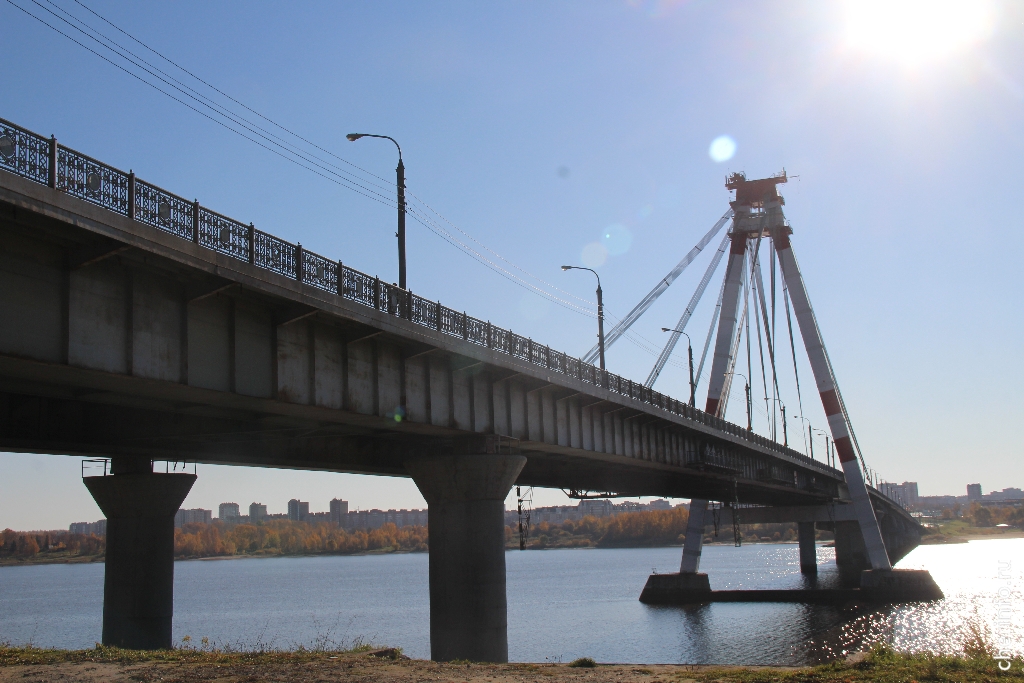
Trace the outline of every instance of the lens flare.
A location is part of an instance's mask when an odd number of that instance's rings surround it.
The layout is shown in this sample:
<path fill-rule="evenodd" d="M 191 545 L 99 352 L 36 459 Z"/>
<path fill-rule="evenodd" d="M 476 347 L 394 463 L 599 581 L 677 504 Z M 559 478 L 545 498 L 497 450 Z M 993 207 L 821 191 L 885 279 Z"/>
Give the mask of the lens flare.
<path fill-rule="evenodd" d="M 629 230 L 624 226 L 620 224 L 612 224 L 605 229 L 601 236 L 601 242 L 611 255 L 620 255 L 626 253 L 630 248 L 632 241 L 632 236 Z"/>
<path fill-rule="evenodd" d="M 730 160 L 736 154 L 737 145 L 734 139 L 727 135 L 721 135 L 713 140 L 709 148 L 709 155 L 712 160 L 718 163 Z"/>

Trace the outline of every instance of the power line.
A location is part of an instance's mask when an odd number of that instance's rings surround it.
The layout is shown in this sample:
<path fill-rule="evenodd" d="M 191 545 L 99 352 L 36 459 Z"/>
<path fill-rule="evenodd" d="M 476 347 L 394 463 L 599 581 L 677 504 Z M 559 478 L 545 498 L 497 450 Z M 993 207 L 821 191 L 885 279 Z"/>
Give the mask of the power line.
<path fill-rule="evenodd" d="M 361 183 L 366 181 L 344 177 L 352 174 L 313 154 L 308 154 L 254 123 L 234 113 L 156 67 L 107 36 L 94 29 L 56 5 L 57 9 L 97 35 L 87 32 L 34 0 L 33 3 L 94 42 L 197 103 L 265 141 L 260 141 L 174 95 L 140 75 L 91 48 L 11 0 L 6 1 L 51 29 L 121 70 L 208 119 L 315 174 L 361 195 L 388 206 L 396 206 L 396 201 Z M 449 243 L 511 281 L 570 310 L 592 317 L 592 313 L 511 273 L 454 237 L 426 214 L 413 215 L 417 221 Z M 374 178 L 384 180 L 282 126 L 232 97 L 147 45 L 86 6 L 78 0 L 77 4 L 169 63 L 228 99 L 305 143 Z M 498 258 L 546 287 L 588 304 L 594 303 L 559 288 L 513 263 L 448 220 L 420 199 L 416 198 L 419 203 Z M 375 183 L 369 182 L 374 188 L 387 189 Z M 280 147 L 286 154 L 274 148 Z"/>

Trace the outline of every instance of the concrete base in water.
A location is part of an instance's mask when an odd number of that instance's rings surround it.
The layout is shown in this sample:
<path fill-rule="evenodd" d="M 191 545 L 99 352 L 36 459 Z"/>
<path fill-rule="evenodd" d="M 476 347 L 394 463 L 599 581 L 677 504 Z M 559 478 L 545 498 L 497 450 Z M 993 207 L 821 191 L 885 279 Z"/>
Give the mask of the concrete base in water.
<path fill-rule="evenodd" d="M 673 573 L 671 574 L 656 574 L 650 575 L 639 599 L 646 604 L 691 604 L 711 601 L 712 593 L 709 582 L 708 575 L 703 573 Z"/>
<path fill-rule="evenodd" d="M 891 603 L 926 601 L 941 599 L 945 596 L 927 570 L 893 569 L 891 570 L 864 570 L 861 574 L 861 590 L 872 596 L 872 601 Z"/>
<path fill-rule="evenodd" d="M 757 590 L 729 590 L 711 591 L 706 574 L 656 574 L 650 576 L 640 598 L 642 603 L 660 605 L 681 605 L 714 602 L 782 602 L 842 605 L 853 602 L 890 604 L 938 600 L 945 596 L 926 570 L 897 570 L 865 570 L 862 574 L 862 583 L 860 588 Z"/>

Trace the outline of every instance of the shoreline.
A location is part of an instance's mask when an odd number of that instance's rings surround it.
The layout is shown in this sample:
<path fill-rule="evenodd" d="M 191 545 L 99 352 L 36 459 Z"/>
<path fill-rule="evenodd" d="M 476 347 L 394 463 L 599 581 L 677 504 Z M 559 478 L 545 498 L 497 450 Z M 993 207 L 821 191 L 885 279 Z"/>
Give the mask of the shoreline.
<path fill-rule="evenodd" d="M 349 557 L 427 553 L 428 551 L 399 549 L 401 550 L 374 550 L 346 553 L 243 554 L 175 558 L 175 562 L 299 558 L 334 557 Z M 1024 531 L 1016 530 L 991 534 L 975 533 L 956 535 L 929 534 L 923 537 L 920 545 L 938 545 L 965 544 L 972 541 L 1005 540 L 1024 538 Z M 104 554 L 92 556 L 76 556 L 56 558 L 41 558 L 37 555 L 28 560 L 12 557 L 0 558 L 0 568 L 66 564 L 103 564 Z M 526 551 L 579 550 L 610 550 L 672 548 L 681 548 L 683 545 L 674 543 L 663 545 L 621 545 L 601 547 L 597 546 L 568 546 L 527 547 Z M 797 545 L 797 541 L 749 541 L 742 545 Z M 731 546 L 732 542 L 722 541 L 704 542 L 704 546 Z M 816 542 L 817 547 L 834 547 L 834 541 L 821 540 Z M 506 552 L 518 551 L 517 547 L 507 547 Z"/>
<path fill-rule="evenodd" d="M 41 683 L 120 680 L 152 681 L 169 680 L 185 683 L 200 683 L 214 680 L 224 683 L 270 681 L 296 683 L 312 680 L 345 683 L 371 680 L 386 683 L 418 683 L 427 679 L 444 683 L 523 683 L 540 680 L 552 683 L 604 682 L 613 683 L 700 682 L 765 683 L 772 681 L 799 683 L 857 683 L 881 680 L 954 680 L 966 683 L 998 680 L 1024 682 L 1024 660 L 1013 658 L 1008 672 L 1001 672 L 991 653 L 975 653 L 970 658 L 896 653 L 883 646 L 817 666 L 773 666 L 598 663 L 586 657 L 570 662 L 488 664 L 458 661 L 444 663 L 406 658 L 398 648 L 362 647 L 347 651 L 247 652 L 235 653 L 186 649 L 144 652 L 98 646 L 95 650 L 70 651 L 0 646 L 0 683 L 11 683 L 28 679 Z"/>

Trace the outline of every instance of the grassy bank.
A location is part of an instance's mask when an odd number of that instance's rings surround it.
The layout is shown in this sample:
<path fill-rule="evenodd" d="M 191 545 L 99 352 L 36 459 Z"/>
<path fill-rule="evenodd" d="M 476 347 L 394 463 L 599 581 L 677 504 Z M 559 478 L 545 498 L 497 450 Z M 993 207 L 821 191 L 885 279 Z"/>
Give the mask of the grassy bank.
<path fill-rule="evenodd" d="M 1024 659 L 1011 660 L 1009 671 L 1003 672 L 989 652 L 967 657 L 900 654 L 880 646 L 864 655 L 815 667 L 786 668 L 768 667 L 721 667 L 674 665 L 636 665 L 596 664 L 587 658 L 564 664 L 478 664 L 466 662 L 437 663 L 405 658 L 399 650 L 363 647 L 344 651 L 248 652 L 203 651 L 188 649 L 153 652 L 141 652 L 99 647 L 95 649 L 75 651 L 0 647 L 0 681 L 39 681 L 112 680 L 157 681 L 293 681 L 455 681 L 475 683 L 502 681 L 614 681 L 618 683 L 669 681 L 764 683 L 771 681 L 802 683 L 858 683 L 862 681 L 902 682 L 917 681 L 957 681 L 965 683 L 1000 681 L 1024 681 Z"/>

